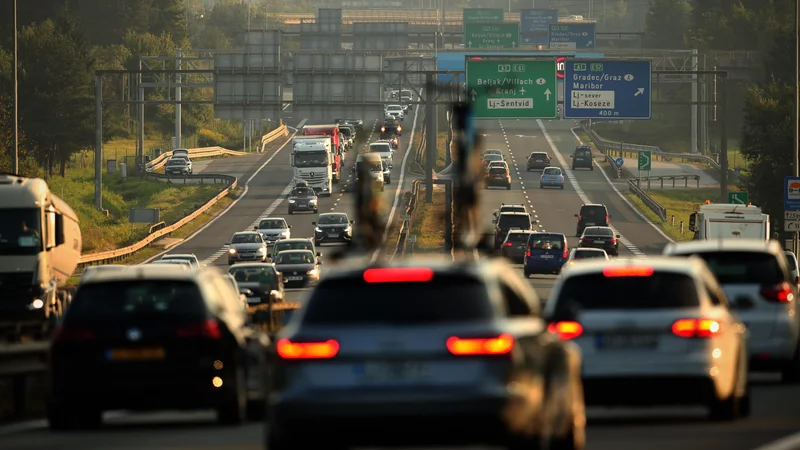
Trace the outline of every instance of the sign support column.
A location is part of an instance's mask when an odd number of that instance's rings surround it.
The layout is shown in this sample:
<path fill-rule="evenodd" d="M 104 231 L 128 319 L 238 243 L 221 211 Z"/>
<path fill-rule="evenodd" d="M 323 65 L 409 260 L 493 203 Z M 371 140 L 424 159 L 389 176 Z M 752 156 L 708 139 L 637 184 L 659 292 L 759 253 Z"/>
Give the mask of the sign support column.
<path fill-rule="evenodd" d="M 435 77 L 437 75 L 433 72 L 426 74 L 425 105 L 426 146 L 425 150 L 426 160 L 425 168 L 426 192 L 426 198 L 425 202 L 429 204 L 433 202 L 433 175 L 437 151 L 437 127 L 436 100 L 438 96 L 438 90 Z"/>

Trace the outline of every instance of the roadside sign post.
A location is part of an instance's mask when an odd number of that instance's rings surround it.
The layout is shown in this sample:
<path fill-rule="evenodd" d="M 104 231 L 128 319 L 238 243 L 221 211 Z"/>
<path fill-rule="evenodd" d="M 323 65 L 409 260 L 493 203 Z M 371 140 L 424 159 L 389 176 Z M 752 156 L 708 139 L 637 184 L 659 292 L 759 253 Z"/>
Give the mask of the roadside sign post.
<path fill-rule="evenodd" d="M 498 49 L 517 48 L 519 44 L 519 28 L 518 24 L 513 24 L 498 23 L 494 24 L 484 23 L 464 23 L 464 44 L 466 48 L 487 49 Z"/>
<path fill-rule="evenodd" d="M 792 243 L 796 242 L 797 232 L 800 231 L 800 177 L 789 176 L 784 178 L 784 207 L 785 211 L 784 224 L 784 231 L 790 232 L 794 233 Z"/>
<path fill-rule="evenodd" d="M 540 118 L 553 119 L 557 117 L 557 99 L 556 66 L 555 61 L 533 60 L 466 60 L 466 87 L 468 98 L 473 104 L 475 119 L 536 119 Z"/>
<path fill-rule="evenodd" d="M 749 201 L 749 192 L 736 191 L 734 192 L 728 192 L 728 204 L 737 204 L 746 205 Z"/>
<path fill-rule="evenodd" d="M 595 48 L 596 38 L 596 23 L 557 23 L 549 25 L 548 36 L 549 49 L 555 49 L 570 50 Z"/>
<path fill-rule="evenodd" d="M 647 171 L 648 186 L 649 189 L 650 172 L 652 167 L 652 151 L 639 151 L 638 156 L 639 184 L 639 188 L 641 189 L 641 171 Z"/>
<path fill-rule="evenodd" d="M 652 63 L 648 60 L 598 60 L 580 59 L 566 61 L 564 68 L 564 117 L 570 119 L 646 120 L 652 118 Z"/>

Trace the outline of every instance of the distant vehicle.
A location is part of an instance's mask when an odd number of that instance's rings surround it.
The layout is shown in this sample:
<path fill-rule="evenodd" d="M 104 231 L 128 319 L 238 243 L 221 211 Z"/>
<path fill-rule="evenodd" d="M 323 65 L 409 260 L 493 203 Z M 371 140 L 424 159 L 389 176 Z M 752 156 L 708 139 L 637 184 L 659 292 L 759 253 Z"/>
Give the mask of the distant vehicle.
<path fill-rule="evenodd" d="M 363 120 L 361 119 L 337 119 L 334 121 L 338 124 L 346 124 L 354 126 L 356 131 L 359 131 L 363 129 Z"/>
<path fill-rule="evenodd" d="M 700 206 L 699 210 L 691 214 L 689 218 L 689 230 L 695 232 L 694 240 L 743 239 L 758 239 L 766 241 L 770 239 L 771 235 L 770 217 L 762 212 L 761 208 L 749 204 L 745 205 L 727 204 L 715 204 L 707 203 Z"/>
<path fill-rule="evenodd" d="M 400 90 L 400 100 L 404 107 L 405 113 L 410 113 L 413 106 L 412 101 L 413 103 L 413 94 L 411 90 L 407 89 Z"/>
<path fill-rule="evenodd" d="M 267 256 L 267 242 L 263 239 L 262 234 L 256 231 L 250 232 L 238 232 L 233 234 L 230 242 L 225 242 L 228 247 L 228 264 L 232 265 L 237 262 L 266 262 Z"/>
<path fill-rule="evenodd" d="M 239 289 L 243 291 L 248 291 L 246 298 L 246 302 L 248 306 L 256 306 L 262 304 L 267 304 L 283 301 L 285 297 L 283 279 L 272 263 L 244 263 L 230 267 L 229 272 L 234 278 Z"/>
<path fill-rule="evenodd" d="M 273 259 L 275 268 L 281 275 L 285 284 L 303 287 L 315 284 L 320 280 L 320 266 L 323 262 L 310 250 L 283 250 Z"/>
<path fill-rule="evenodd" d="M 601 226 L 606 227 L 610 226 L 610 220 L 611 216 L 604 204 L 583 204 L 579 213 L 574 215 L 578 219 L 577 224 L 576 237 L 580 237 L 583 233 L 584 229 L 589 226 Z"/>
<path fill-rule="evenodd" d="M 306 184 L 304 185 L 297 184 L 287 196 L 288 214 L 293 214 L 298 211 L 309 211 L 313 213 L 318 213 L 318 198 L 314 190 Z"/>
<path fill-rule="evenodd" d="M 335 151 L 330 137 L 314 136 L 310 137 L 293 137 L 290 163 L 294 171 L 293 175 L 296 182 L 304 182 L 321 195 L 332 196 L 333 183 L 337 182 L 342 177 L 334 161 Z"/>
<path fill-rule="evenodd" d="M 369 153 L 372 153 L 380 155 L 381 159 L 387 162 L 390 168 L 392 167 L 392 160 L 394 152 L 389 142 L 381 141 L 371 143 L 369 147 Z"/>
<path fill-rule="evenodd" d="M 543 170 L 550 166 L 551 160 L 549 156 L 546 152 L 532 152 L 529 156 L 527 160 L 527 171 L 539 170 Z"/>
<path fill-rule="evenodd" d="M 619 252 L 619 240 L 621 236 L 615 233 L 610 227 L 602 226 L 589 226 L 584 229 L 579 242 L 579 247 L 584 248 L 596 248 L 604 250 L 608 254 L 612 256 L 618 256 Z"/>
<path fill-rule="evenodd" d="M 314 243 L 317 248 L 323 243 L 331 243 L 340 242 L 349 243 L 352 241 L 354 221 L 349 220 L 347 213 L 328 213 L 320 214 L 318 221 L 311 222 L 315 227 Z"/>
<path fill-rule="evenodd" d="M 535 274 L 560 274 L 569 256 L 569 245 L 566 236 L 560 233 L 538 232 L 530 234 L 527 244 L 526 253 L 523 268 L 524 276 L 527 278 Z"/>
<path fill-rule="evenodd" d="M 528 239 L 532 231 L 528 230 L 521 230 L 512 229 L 508 233 L 504 242 L 501 248 L 501 252 L 502 256 L 515 263 L 523 263 L 526 252 Z"/>
<path fill-rule="evenodd" d="M 394 118 L 404 122 L 404 108 L 400 105 L 388 105 L 386 107 L 385 118 Z"/>
<path fill-rule="evenodd" d="M 358 181 L 362 173 L 362 169 L 366 170 L 370 175 L 373 186 L 382 192 L 385 190 L 385 186 L 383 164 L 383 160 L 380 153 L 363 153 L 358 155 L 354 169 L 356 176 L 356 181 Z"/>
<path fill-rule="evenodd" d="M 290 239 L 284 239 L 276 242 L 272 249 L 272 253 L 267 255 L 270 259 L 276 257 L 281 251 L 288 250 L 310 250 L 318 257 L 322 256 L 321 252 L 316 251 L 316 247 L 313 238 L 292 238 Z"/>
<path fill-rule="evenodd" d="M 268 217 L 270 218 L 261 219 L 255 229 L 269 245 L 281 239 L 287 239 L 291 238 L 291 226 L 286 222 L 285 218 L 277 217 Z"/>
<path fill-rule="evenodd" d="M 567 264 L 570 265 L 574 264 L 579 261 L 587 260 L 600 259 L 610 260 L 609 256 L 603 249 L 595 248 L 576 248 L 572 249 L 568 257 Z"/>
<path fill-rule="evenodd" d="M 201 263 L 195 254 L 168 254 L 161 257 L 161 261 L 176 260 L 183 260 L 188 261 L 194 268 L 200 267 Z"/>
<path fill-rule="evenodd" d="M 505 160 L 504 156 L 497 154 L 487 154 L 483 156 L 482 164 L 482 168 L 483 166 L 484 174 L 489 168 L 489 164 L 492 162 L 499 161 L 503 161 Z"/>
<path fill-rule="evenodd" d="M 511 229 L 528 230 L 532 230 L 533 221 L 531 219 L 530 215 L 526 213 L 510 212 L 504 212 L 497 215 L 497 219 L 492 221 L 495 226 L 494 248 L 499 250 L 508 233 Z"/>
<path fill-rule="evenodd" d="M 168 160 L 164 170 L 166 175 L 190 175 L 193 173 L 193 169 L 192 162 L 188 159 L 181 157 L 173 157 Z"/>
<path fill-rule="evenodd" d="M 572 170 L 579 168 L 586 168 L 593 171 L 594 165 L 593 166 L 594 160 L 591 147 L 585 145 L 581 145 L 576 147 L 573 153 L 570 157 L 572 158 L 572 162 L 571 166 Z"/>
<path fill-rule="evenodd" d="M 528 211 L 524 204 L 518 203 L 520 204 L 510 203 L 501 203 L 500 209 L 492 214 L 494 217 L 498 217 L 498 215 L 507 212 L 519 212 L 523 213 L 528 214 Z"/>
<path fill-rule="evenodd" d="M 493 186 L 499 186 L 504 187 L 509 191 L 511 188 L 511 178 L 509 168 L 505 165 L 499 165 L 491 166 L 491 164 L 485 176 L 484 187 L 488 189 Z"/>
<path fill-rule="evenodd" d="M 561 169 L 557 167 L 548 167 L 544 169 L 542 174 L 540 178 L 540 189 L 547 187 L 555 187 L 564 190 L 564 184 L 565 180 Z"/>
<path fill-rule="evenodd" d="M 330 136 L 332 140 L 330 150 L 332 153 L 331 169 L 333 173 L 333 182 L 338 183 L 340 179 L 343 165 L 342 157 L 345 149 L 344 144 L 340 138 L 339 126 L 336 124 L 331 124 L 327 125 L 307 125 L 303 127 L 303 136 L 309 137 L 316 136 Z"/>

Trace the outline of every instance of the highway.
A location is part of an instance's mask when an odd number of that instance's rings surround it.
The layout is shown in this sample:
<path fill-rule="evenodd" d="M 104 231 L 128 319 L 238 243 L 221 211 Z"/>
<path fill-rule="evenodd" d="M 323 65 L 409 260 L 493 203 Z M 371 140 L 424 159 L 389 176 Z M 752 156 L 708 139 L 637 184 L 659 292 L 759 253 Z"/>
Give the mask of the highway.
<path fill-rule="evenodd" d="M 501 202 L 525 202 L 535 214 L 539 229 L 565 233 L 574 246 L 575 215 L 582 203 L 588 201 L 606 203 L 612 216 L 612 224 L 624 238 L 621 256 L 658 254 L 667 240 L 627 206 L 599 170 L 565 170 L 568 181 L 563 191 L 555 189 L 540 190 L 538 184 L 539 173 L 525 171 L 525 161 L 530 151 L 546 151 L 552 155 L 554 164 L 563 167 L 576 143 L 568 121 L 484 121 L 480 125 L 485 141 L 484 147 L 505 149 L 512 171 L 512 191 L 498 188 L 483 191 L 482 209 L 486 228 L 491 229 L 491 214 Z M 798 431 L 800 420 L 800 386 L 780 385 L 772 375 L 755 375 L 753 379 L 753 413 L 751 418 L 733 423 L 708 423 L 703 409 L 608 410 L 589 408 L 588 450 L 675 450 L 749 450 Z M 107 413 L 105 429 L 67 434 L 48 432 L 43 420 L 14 428 L 0 428 L 0 448 L 49 449 L 209 449 L 263 449 L 263 424 L 256 423 L 230 428 L 214 425 L 215 417 L 211 412 L 166 412 L 154 414 Z M 193 252 L 208 263 L 225 266 L 223 244 L 233 232 L 248 228 L 258 218 L 267 215 L 285 217 L 292 226 L 293 236 L 310 236 L 314 214 L 286 215 L 282 195 L 291 178 L 287 152 L 270 149 L 266 154 L 255 157 L 228 158 L 212 162 L 203 171 L 218 172 L 228 164 L 240 166 L 227 168 L 245 182 L 269 159 L 268 164 L 250 180 L 246 196 L 221 217 L 173 252 Z M 331 198 L 321 198 L 320 212 L 338 211 L 353 212 L 354 194 L 340 191 L 345 186 L 344 179 Z M 392 183 L 384 194 L 390 205 L 395 192 L 414 119 L 413 115 L 406 120 L 407 131 L 396 156 Z M 529 280 L 543 299 L 549 295 L 555 276 L 537 276 Z M 355 152 L 349 152 L 346 169 L 352 168 Z M 298 298 L 303 291 L 291 291 L 289 301 Z M 405 189 L 413 178 L 406 172 Z"/>

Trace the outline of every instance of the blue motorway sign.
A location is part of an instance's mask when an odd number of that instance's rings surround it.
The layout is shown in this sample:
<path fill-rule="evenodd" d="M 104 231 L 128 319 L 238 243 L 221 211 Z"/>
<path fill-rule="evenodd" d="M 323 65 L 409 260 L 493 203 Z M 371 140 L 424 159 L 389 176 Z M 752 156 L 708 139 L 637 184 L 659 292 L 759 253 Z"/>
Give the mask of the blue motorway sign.
<path fill-rule="evenodd" d="M 549 25 L 548 40 L 550 49 L 565 49 L 570 50 L 591 48 L 595 48 L 596 38 L 596 23 L 590 23 L 585 22 L 581 23 L 558 23 Z"/>
<path fill-rule="evenodd" d="M 624 159 L 620 157 L 618 157 L 617 159 L 616 157 L 615 163 L 616 167 L 622 167 L 624 164 Z"/>
<path fill-rule="evenodd" d="M 784 190 L 784 199 L 785 205 L 784 209 L 787 211 L 800 211 L 800 177 L 793 177 L 785 177 Z"/>
<path fill-rule="evenodd" d="M 558 10 L 554 9 L 523 9 L 520 14 L 520 33 L 540 33 L 544 36 L 547 36 L 550 24 L 558 23 Z"/>
<path fill-rule="evenodd" d="M 613 60 L 595 59 L 577 60 L 567 59 L 565 66 L 564 89 L 564 118 L 573 119 L 614 119 L 621 120 L 650 119 L 652 115 L 651 88 L 651 60 Z"/>

